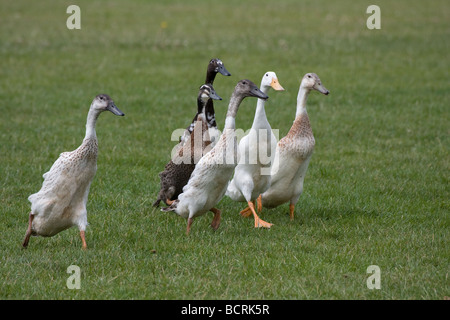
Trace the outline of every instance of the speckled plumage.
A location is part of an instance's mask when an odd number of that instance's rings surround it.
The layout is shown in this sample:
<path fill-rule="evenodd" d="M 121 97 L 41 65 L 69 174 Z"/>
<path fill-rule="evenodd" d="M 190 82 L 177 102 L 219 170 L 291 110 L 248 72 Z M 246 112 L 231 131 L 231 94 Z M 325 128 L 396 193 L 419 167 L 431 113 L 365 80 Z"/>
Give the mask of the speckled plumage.
<path fill-rule="evenodd" d="M 328 96 L 329 91 L 323 87 L 319 78 L 315 73 L 307 73 L 303 78 L 300 87 L 297 99 L 297 107 L 296 116 L 293 124 L 287 135 L 278 142 L 276 150 L 275 157 L 271 170 L 271 184 L 268 190 L 261 195 L 261 200 L 262 206 L 269 208 L 275 207 L 287 202 L 290 202 L 290 214 L 293 220 L 294 208 L 303 190 L 303 184 L 306 173 L 315 145 L 315 140 L 306 108 L 306 104 L 307 98 L 311 90 L 316 90 Z"/>
<path fill-rule="evenodd" d="M 28 199 L 31 203 L 31 210 L 34 216 L 32 232 L 32 235 L 48 236 L 52 236 L 59 232 L 75 225 L 84 230 L 87 225 L 86 204 L 89 191 L 90 185 L 97 171 L 97 157 L 98 149 L 97 140 L 92 138 L 84 140 L 81 146 L 72 152 L 63 152 L 55 162 L 49 171 L 43 175 L 44 181 L 42 187 L 38 193 L 30 195 Z"/>
<path fill-rule="evenodd" d="M 180 148 L 174 158 L 169 161 L 166 165 L 164 171 L 159 174 L 160 178 L 160 190 L 157 199 L 153 204 L 154 207 L 158 207 L 161 201 L 167 204 L 166 200 L 173 200 L 177 199 L 179 194 L 182 193 L 183 188 L 187 183 L 200 157 L 202 156 L 210 150 L 208 147 L 210 143 L 208 136 L 208 127 L 202 116 L 199 116 L 194 126 L 194 129 L 184 145 Z M 195 139 L 194 137 L 199 137 L 197 133 L 201 133 L 201 139 Z M 200 144 L 195 141 L 201 141 Z"/>
<path fill-rule="evenodd" d="M 305 112 L 298 116 L 295 120 L 287 135 L 279 141 L 277 146 L 280 152 L 289 152 L 292 156 L 296 158 L 300 161 L 302 161 L 310 157 L 314 149 L 315 141 L 309 118 L 307 112 Z"/>
<path fill-rule="evenodd" d="M 200 87 L 197 100 L 198 106 L 198 115 L 197 120 L 193 125 L 193 130 L 184 143 L 180 143 L 177 151 L 174 157 L 166 165 L 164 171 L 159 174 L 160 178 L 160 190 L 158 194 L 157 199 L 153 204 L 154 207 L 158 207 L 161 201 L 167 204 L 167 200 L 175 200 L 182 191 L 184 186 L 186 185 L 197 163 L 203 155 L 209 151 L 211 142 L 209 136 L 207 121 L 205 119 L 205 107 L 208 102 L 213 99 L 221 99 L 215 92 L 214 88 L 210 84 L 206 84 Z"/>
<path fill-rule="evenodd" d="M 289 201 L 294 204 L 297 202 L 303 189 L 303 182 L 307 169 L 308 165 L 314 149 L 315 141 L 307 113 L 305 113 L 297 117 L 292 126 L 288 134 L 278 142 L 273 167 L 277 169 L 273 171 L 271 185 L 262 195 L 262 206 L 270 208 L 275 207 Z"/>
<path fill-rule="evenodd" d="M 101 112 L 108 110 L 119 116 L 124 115 L 115 105 L 109 96 L 103 94 L 98 96 L 93 100 L 88 114 L 86 126 L 86 135 L 81 145 L 73 151 L 61 153 L 48 172 L 43 175 L 44 180 L 40 191 L 29 196 L 28 200 L 31 202 L 31 212 L 29 218 L 29 224 L 23 245 L 27 247 L 30 235 L 49 237 L 73 226 L 78 226 L 83 243 L 83 249 L 86 245 L 84 235 L 87 224 L 87 214 L 86 205 L 90 187 L 97 170 L 98 143 L 95 131 L 95 125 L 98 117 Z"/>

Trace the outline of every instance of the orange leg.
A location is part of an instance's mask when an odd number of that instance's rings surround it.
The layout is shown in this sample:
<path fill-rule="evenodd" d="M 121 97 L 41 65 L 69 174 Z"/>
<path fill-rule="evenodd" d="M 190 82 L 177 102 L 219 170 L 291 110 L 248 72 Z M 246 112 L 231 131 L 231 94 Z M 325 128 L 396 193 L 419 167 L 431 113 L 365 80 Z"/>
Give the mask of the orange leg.
<path fill-rule="evenodd" d="M 211 223 L 211 227 L 214 229 L 212 230 L 217 230 L 220 224 L 221 216 L 221 212 L 220 210 L 216 208 L 213 208 L 209 211 L 212 211 L 214 213 L 214 217 L 212 222 Z"/>
<path fill-rule="evenodd" d="M 251 207 L 248 207 L 246 208 L 241 211 L 240 210 L 240 215 L 243 217 L 249 217 L 252 213 L 251 209 L 249 208 Z"/>
<path fill-rule="evenodd" d="M 193 223 L 193 218 L 189 218 L 188 221 L 187 227 L 186 234 L 189 235 L 192 223 Z"/>
<path fill-rule="evenodd" d="M 257 207 L 258 213 L 261 213 L 262 209 L 262 195 L 260 195 L 257 199 Z"/>
<path fill-rule="evenodd" d="M 25 238 L 22 245 L 25 248 L 27 248 L 28 244 L 32 231 L 32 222 L 34 218 L 34 216 L 30 211 L 29 218 L 29 224 L 26 233 Z"/>
<path fill-rule="evenodd" d="M 290 203 L 292 204 L 289 205 L 290 213 L 290 219 L 291 221 L 294 220 L 294 216 L 295 204 Z"/>
<path fill-rule="evenodd" d="M 255 221 L 255 228 L 263 227 L 266 228 L 270 228 L 273 224 L 266 222 L 259 218 L 255 211 L 254 206 L 254 204 L 250 201 L 248 201 L 248 205 L 249 205 L 251 211 L 252 211 Z"/>
<path fill-rule="evenodd" d="M 87 249 L 87 246 L 85 238 L 85 231 L 80 231 L 80 235 L 82 242 L 82 249 L 85 250 Z"/>

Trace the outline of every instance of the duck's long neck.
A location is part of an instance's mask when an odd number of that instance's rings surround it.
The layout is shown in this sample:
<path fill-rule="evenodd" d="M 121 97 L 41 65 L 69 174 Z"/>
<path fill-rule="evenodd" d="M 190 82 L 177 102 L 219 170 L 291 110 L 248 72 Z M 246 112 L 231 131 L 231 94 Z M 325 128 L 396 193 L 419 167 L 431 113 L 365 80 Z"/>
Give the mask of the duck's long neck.
<path fill-rule="evenodd" d="M 265 111 L 265 102 L 267 101 L 259 98 L 258 97 L 254 120 L 252 126 L 254 126 L 258 123 L 267 122 L 267 119 Z M 269 90 L 269 88 L 265 86 L 261 86 L 261 88 L 260 90 L 265 94 L 267 94 Z"/>
<path fill-rule="evenodd" d="M 225 125 L 224 129 L 235 129 L 235 118 L 240 105 L 244 97 L 235 93 L 233 93 L 230 100 L 226 117 Z"/>
<path fill-rule="evenodd" d="M 96 122 L 100 113 L 99 111 L 92 108 L 91 108 L 88 113 L 86 125 L 86 134 L 84 139 L 96 139 L 96 132 L 95 130 Z"/>
<path fill-rule="evenodd" d="M 205 84 L 208 84 L 213 85 L 213 83 L 215 79 L 217 73 L 213 70 L 210 71 L 208 68 L 205 81 Z"/>
<path fill-rule="evenodd" d="M 308 96 L 310 92 L 310 90 L 305 88 L 302 86 L 300 86 L 297 99 L 297 103 L 296 118 L 304 113 L 306 113 L 306 104 Z"/>
<path fill-rule="evenodd" d="M 200 113 L 204 113 L 205 111 L 206 101 L 205 101 L 200 97 L 198 97 L 197 101 L 198 109 L 197 113 L 200 114 Z"/>

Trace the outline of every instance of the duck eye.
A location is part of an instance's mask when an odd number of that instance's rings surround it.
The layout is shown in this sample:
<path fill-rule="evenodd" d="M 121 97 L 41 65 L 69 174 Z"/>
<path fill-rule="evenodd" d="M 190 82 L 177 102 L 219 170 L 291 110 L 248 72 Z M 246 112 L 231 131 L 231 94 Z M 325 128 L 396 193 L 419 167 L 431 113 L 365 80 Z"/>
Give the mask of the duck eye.
<path fill-rule="evenodd" d="M 311 78 L 311 75 L 308 75 L 308 78 Z"/>

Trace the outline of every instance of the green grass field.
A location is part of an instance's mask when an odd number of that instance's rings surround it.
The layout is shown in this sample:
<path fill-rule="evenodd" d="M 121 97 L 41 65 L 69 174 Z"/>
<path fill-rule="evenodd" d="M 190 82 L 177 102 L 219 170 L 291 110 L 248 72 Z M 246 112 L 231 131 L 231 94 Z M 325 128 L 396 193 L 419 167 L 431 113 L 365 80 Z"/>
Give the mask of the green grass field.
<path fill-rule="evenodd" d="M 0 299 L 442 299 L 450 295 L 449 206 L 449 116 L 450 94 L 449 90 L 450 8 L 447 1 L 299 1 L 295 0 L 257 1 L 24 1 L 1 2 L 0 8 Z M 187 127 L 196 111 L 196 94 L 204 80 L 207 64 L 214 57 L 221 58 L 232 77 L 217 76 L 214 87 L 223 100 L 215 103 L 217 123 L 222 130 L 229 98 L 238 80 L 247 78 L 259 84 L 265 71 L 275 71 L 286 92 L 270 92 L 266 112 L 272 127 L 285 136 L 294 120 L 297 94 L 302 75 L 315 71 L 332 94 L 323 96 L 313 91 L 308 101 L 308 111 L 317 143 L 294 220 L 290 222 L 288 204 L 262 212 L 261 217 L 275 225 L 269 230 L 253 229 L 253 220 L 238 216 L 244 205 L 223 197 L 217 207 L 223 211 L 221 227 L 215 232 L 209 227 L 212 213 L 196 219 L 189 236 L 185 235 L 186 221 L 173 213 L 164 213 L 151 207 L 159 189 L 159 173 L 165 167 L 175 142 L 169 140 L 174 129 Z M 104 112 L 96 125 L 99 142 L 98 171 L 91 188 L 88 205 L 87 251 L 83 252 L 76 227 L 49 238 L 33 237 L 27 250 L 21 248 L 31 206 L 26 198 L 40 189 L 43 175 L 62 152 L 76 149 L 84 138 L 86 117 L 92 99 L 99 93 L 108 93 L 125 114 L 123 118 Z M 236 126 L 245 130 L 251 127 L 257 99 L 247 98 L 237 114 Z M 81 7 L 81 30 L 68 30 L 66 8 L 72 3 Z M 366 7 L 376 3 L 381 9 L 381 30 L 368 30 Z M 66 287 L 69 265 L 79 265 L 81 272 L 81 290 L 71 290 Z M 375 264 L 381 269 L 381 289 L 368 289 L 366 268 Z"/>

